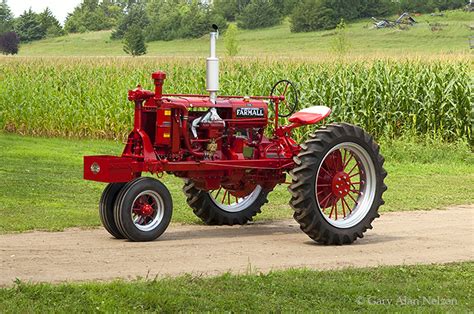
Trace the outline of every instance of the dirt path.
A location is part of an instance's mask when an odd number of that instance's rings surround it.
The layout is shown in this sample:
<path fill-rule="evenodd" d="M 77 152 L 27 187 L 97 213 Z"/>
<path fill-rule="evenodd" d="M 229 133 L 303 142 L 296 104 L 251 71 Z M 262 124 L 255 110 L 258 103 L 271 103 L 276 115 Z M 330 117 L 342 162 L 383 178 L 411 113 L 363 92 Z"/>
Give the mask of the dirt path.
<path fill-rule="evenodd" d="M 440 210 L 391 213 L 385 213 L 374 225 L 374 229 L 367 232 L 364 238 L 349 246 L 324 246 L 316 244 L 301 232 L 294 221 L 263 222 L 240 227 L 181 226 L 171 225 L 159 241 L 144 243 L 135 243 L 112 239 L 103 229 L 87 230 L 70 230 L 56 233 L 38 232 L 4 235 L 0 236 L 0 285 L 10 285 L 16 277 L 25 281 L 42 282 L 53 282 L 120 278 L 133 279 L 139 276 L 151 278 L 186 273 L 211 275 L 229 271 L 236 273 L 249 271 L 265 271 L 293 267 L 305 267 L 317 269 L 339 268 L 350 266 L 358 267 L 384 265 L 449 262 L 474 260 L 474 204 Z"/>

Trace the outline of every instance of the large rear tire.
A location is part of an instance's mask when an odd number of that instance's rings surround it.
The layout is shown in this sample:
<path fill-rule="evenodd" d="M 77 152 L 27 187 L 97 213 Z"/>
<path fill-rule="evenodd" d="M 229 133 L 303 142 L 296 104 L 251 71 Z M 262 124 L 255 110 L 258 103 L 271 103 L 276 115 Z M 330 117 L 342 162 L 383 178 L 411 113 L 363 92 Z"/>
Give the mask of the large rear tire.
<path fill-rule="evenodd" d="M 120 191 L 115 202 L 114 209 L 114 215 L 115 221 L 120 232 L 129 240 L 139 242 L 156 240 L 165 231 L 171 221 L 173 204 L 171 196 L 167 188 L 158 180 L 148 177 L 141 177 L 127 183 Z"/>
<path fill-rule="evenodd" d="M 362 238 L 365 231 L 372 228 L 371 222 L 379 216 L 378 211 L 379 207 L 384 204 L 382 197 L 387 188 L 383 181 L 387 174 L 383 167 L 384 159 L 379 152 L 379 147 L 374 141 L 372 137 L 359 127 L 348 124 L 342 123 L 329 125 L 318 130 L 301 147 L 301 151 L 295 159 L 296 166 L 290 173 L 293 179 L 289 189 L 291 196 L 290 204 L 295 211 L 294 218 L 299 223 L 302 230 L 311 238 L 317 242 L 327 244 L 348 244 L 353 242 L 358 238 Z"/>
<path fill-rule="evenodd" d="M 242 225 L 252 220 L 255 215 L 261 212 L 261 207 L 268 202 L 267 197 L 269 192 L 258 186 L 245 197 L 239 197 L 231 195 L 231 193 L 224 189 L 208 192 L 197 188 L 192 180 L 186 179 L 183 189 L 189 206 L 193 209 L 194 214 L 200 218 L 205 223 L 209 225 Z M 221 202 L 222 198 L 225 201 Z"/>

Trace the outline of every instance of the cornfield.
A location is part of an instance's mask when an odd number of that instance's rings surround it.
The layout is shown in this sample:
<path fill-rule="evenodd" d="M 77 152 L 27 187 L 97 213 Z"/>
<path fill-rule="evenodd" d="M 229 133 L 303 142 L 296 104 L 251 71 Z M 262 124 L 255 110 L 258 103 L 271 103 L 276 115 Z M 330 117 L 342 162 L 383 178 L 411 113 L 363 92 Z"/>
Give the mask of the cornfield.
<path fill-rule="evenodd" d="M 260 59 L 222 59 L 220 77 L 222 94 L 255 95 L 268 95 L 273 83 L 283 77 L 296 82 L 300 92 L 300 107 L 324 104 L 334 109 L 329 121 L 344 121 L 362 126 L 377 137 L 397 137 L 405 134 L 438 136 L 446 140 L 454 140 L 460 138 L 472 139 L 472 123 L 471 116 L 473 95 L 471 77 L 472 70 L 469 61 L 461 60 L 452 61 L 392 60 L 362 62 L 326 61 L 322 62 L 292 59 Z M 153 89 L 150 73 L 160 68 L 169 74 L 165 84 L 165 93 L 205 93 L 205 65 L 202 59 L 115 58 L 10 58 L 0 58 L 0 128 L 8 131 L 36 135 L 105 138 L 124 138 L 131 129 L 133 118 L 133 105 L 127 101 L 127 90 L 135 87 L 140 82 L 144 88 Z M 308 129 L 299 131 L 298 137 L 304 137 Z"/>

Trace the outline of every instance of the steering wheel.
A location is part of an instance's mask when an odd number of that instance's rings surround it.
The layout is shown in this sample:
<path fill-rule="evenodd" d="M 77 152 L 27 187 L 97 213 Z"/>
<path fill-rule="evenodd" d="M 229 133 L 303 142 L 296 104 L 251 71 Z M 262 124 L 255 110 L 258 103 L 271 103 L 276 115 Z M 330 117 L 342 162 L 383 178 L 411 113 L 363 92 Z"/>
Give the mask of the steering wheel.
<path fill-rule="evenodd" d="M 286 80 L 281 80 L 274 84 L 271 90 L 270 96 L 284 96 L 285 99 L 279 101 L 278 113 L 279 117 L 285 118 L 290 116 L 296 109 L 298 105 L 298 91 L 295 86 L 295 84 L 290 81 L 285 79 Z"/>

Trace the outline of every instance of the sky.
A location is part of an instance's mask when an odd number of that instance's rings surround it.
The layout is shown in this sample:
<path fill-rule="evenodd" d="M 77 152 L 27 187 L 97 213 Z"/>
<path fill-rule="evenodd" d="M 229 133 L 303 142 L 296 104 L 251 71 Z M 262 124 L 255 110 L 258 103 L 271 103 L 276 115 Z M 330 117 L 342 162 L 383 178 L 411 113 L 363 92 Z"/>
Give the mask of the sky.
<path fill-rule="evenodd" d="M 31 7 L 33 11 L 38 13 L 43 11 L 48 6 L 57 19 L 63 24 L 68 13 L 71 13 L 76 6 L 82 1 L 80 0 L 7 0 L 8 5 L 16 18 Z"/>

